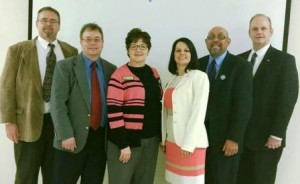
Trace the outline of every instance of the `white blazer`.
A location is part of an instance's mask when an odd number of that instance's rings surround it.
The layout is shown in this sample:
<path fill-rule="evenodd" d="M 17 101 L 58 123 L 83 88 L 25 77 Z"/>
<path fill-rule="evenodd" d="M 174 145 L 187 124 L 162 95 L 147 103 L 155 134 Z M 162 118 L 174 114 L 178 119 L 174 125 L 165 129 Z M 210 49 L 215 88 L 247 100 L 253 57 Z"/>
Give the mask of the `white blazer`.
<path fill-rule="evenodd" d="M 197 70 L 191 70 L 186 73 L 178 84 L 174 90 L 172 95 L 173 117 L 173 127 L 175 143 L 184 150 L 191 152 L 193 152 L 195 148 L 204 148 L 208 147 L 208 141 L 206 129 L 204 124 L 206 112 L 208 98 L 209 92 L 209 81 L 207 76 L 204 72 Z M 164 93 L 162 103 L 163 101 L 162 124 L 162 144 L 165 144 L 166 138 L 167 129 L 166 122 L 166 114 L 167 112 L 164 106 L 164 99 L 165 91 L 169 86 L 169 85 L 176 76 L 174 74 L 167 84 Z"/>

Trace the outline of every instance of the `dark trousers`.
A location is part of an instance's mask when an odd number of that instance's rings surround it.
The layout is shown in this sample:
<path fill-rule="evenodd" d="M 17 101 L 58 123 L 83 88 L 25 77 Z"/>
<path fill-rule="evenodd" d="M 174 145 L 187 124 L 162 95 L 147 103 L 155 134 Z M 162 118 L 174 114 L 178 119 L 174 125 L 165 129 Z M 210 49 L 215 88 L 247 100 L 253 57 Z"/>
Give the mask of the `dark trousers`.
<path fill-rule="evenodd" d="M 19 141 L 19 143 L 14 145 L 14 152 L 15 156 L 16 168 L 15 184 L 38 184 L 38 176 L 41 167 L 41 171 L 43 180 L 43 184 L 48 184 L 52 183 L 53 169 L 54 152 L 53 143 L 54 133 L 52 120 L 50 114 L 45 114 L 44 117 L 42 130 L 40 138 L 34 142 L 29 142 Z"/>
<path fill-rule="evenodd" d="M 255 151 L 245 148 L 243 154 L 242 152 L 240 163 L 238 175 L 238 184 L 273 184 L 275 183 L 277 168 L 278 163 L 282 154 L 283 149 L 274 149 L 276 150 L 271 149 L 262 151 Z"/>
<path fill-rule="evenodd" d="M 224 152 L 212 150 L 208 148 L 208 150 L 207 148 L 205 168 L 206 166 L 205 175 L 205 184 L 235 184 L 237 176 L 240 157 L 240 155 L 228 156 L 224 156 Z"/>
<path fill-rule="evenodd" d="M 54 174 L 55 182 L 52 184 L 76 184 L 80 176 L 81 178 L 81 184 L 98 184 L 103 183 L 106 165 L 105 137 L 105 128 L 99 128 L 95 131 L 90 128 L 86 144 L 82 151 L 76 154 L 69 152 L 58 150 L 56 150 L 55 157 L 55 165 Z"/>

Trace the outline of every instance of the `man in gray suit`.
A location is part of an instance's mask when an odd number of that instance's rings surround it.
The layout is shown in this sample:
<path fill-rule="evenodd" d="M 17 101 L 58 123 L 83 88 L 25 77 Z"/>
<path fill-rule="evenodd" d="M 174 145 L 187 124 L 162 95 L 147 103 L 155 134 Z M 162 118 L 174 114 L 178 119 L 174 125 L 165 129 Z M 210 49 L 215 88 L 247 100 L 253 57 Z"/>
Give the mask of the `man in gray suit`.
<path fill-rule="evenodd" d="M 102 183 L 104 176 L 106 163 L 105 140 L 105 127 L 107 122 L 106 101 L 106 90 L 108 81 L 112 73 L 117 67 L 100 57 L 104 42 L 102 29 L 98 25 L 93 23 L 88 23 L 81 28 L 80 35 L 82 51 L 80 54 L 57 63 L 54 74 L 51 95 L 51 115 L 53 119 L 55 132 L 54 145 L 56 149 L 54 174 L 55 184 L 76 184 L 79 177 L 81 177 L 81 184 L 91 184 Z"/>
<path fill-rule="evenodd" d="M 7 136 L 14 144 L 14 152 L 16 164 L 15 184 L 37 184 L 40 168 L 43 178 L 43 184 L 51 184 L 54 152 L 52 144 L 54 135 L 52 120 L 49 113 L 50 107 L 49 98 L 52 72 L 46 72 L 47 64 L 47 59 L 50 52 L 56 56 L 52 60 L 51 67 L 55 66 L 56 61 L 78 54 L 77 49 L 68 44 L 57 39 L 57 34 L 60 28 L 60 16 L 59 12 L 51 7 L 43 7 L 38 12 L 36 23 L 36 27 L 38 31 L 38 36 L 32 40 L 23 41 L 9 47 L 0 83 L 0 122 L 6 123 L 6 132 Z M 44 93 L 45 79 L 48 79 L 48 91 Z"/>

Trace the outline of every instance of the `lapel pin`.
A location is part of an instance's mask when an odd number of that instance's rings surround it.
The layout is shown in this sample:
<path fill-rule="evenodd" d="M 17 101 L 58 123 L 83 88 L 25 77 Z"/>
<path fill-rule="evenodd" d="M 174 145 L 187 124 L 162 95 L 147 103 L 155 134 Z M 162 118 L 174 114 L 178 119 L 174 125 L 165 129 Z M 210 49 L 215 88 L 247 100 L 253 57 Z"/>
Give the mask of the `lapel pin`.
<path fill-rule="evenodd" d="M 225 75 L 221 75 L 220 78 L 221 80 L 225 80 L 226 78 L 226 76 Z"/>

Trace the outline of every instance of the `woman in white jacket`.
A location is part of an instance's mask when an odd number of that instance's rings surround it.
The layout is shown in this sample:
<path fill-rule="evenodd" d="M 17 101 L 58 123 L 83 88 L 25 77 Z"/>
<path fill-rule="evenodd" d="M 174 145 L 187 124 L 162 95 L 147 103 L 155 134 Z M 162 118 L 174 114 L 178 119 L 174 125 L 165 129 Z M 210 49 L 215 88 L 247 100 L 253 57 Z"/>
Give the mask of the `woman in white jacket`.
<path fill-rule="evenodd" d="M 164 91 L 163 100 L 162 127 L 162 144 L 166 152 L 166 179 L 168 182 L 181 184 L 185 183 L 198 184 L 204 183 L 205 161 L 205 155 L 208 144 L 207 134 L 204 123 L 209 91 L 209 81 L 207 75 L 203 72 L 197 70 L 197 53 L 194 45 L 188 38 L 180 38 L 174 42 L 169 62 L 169 72 L 173 74 Z"/>

